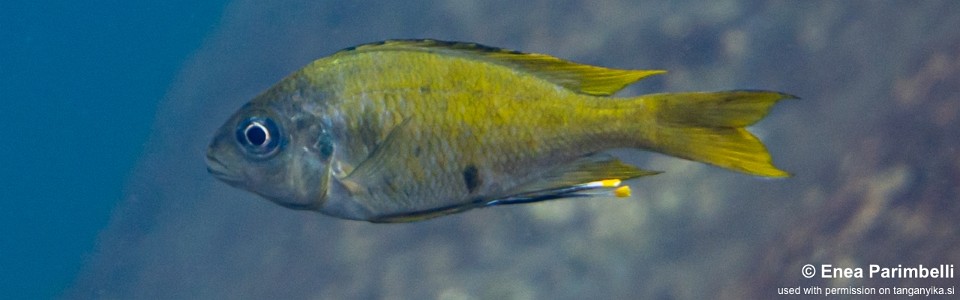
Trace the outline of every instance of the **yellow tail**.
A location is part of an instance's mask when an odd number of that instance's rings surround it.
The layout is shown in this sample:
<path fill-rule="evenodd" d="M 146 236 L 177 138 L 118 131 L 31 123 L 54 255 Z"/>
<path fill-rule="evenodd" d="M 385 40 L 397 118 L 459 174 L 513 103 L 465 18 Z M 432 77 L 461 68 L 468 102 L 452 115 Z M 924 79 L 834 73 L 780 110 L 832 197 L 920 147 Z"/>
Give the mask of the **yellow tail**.
<path fill-rule="evenodd" d="M 677 93 L 646 95 L 641 97 L 645 106 L 655 112 L 658 128 L 655 133 L 652 147 L 657 151 L 674 156 L 710 164 L 753 175 L 769 177 L 786 177 L 790 174 L 774 166 L 770 155 L 763 144 L 745 128 L 763 118 L 774 104 L 783 99 L 797 98 L 788 94 L 766 91 L 749 91 L 745 90 L 703 93 Z"/>

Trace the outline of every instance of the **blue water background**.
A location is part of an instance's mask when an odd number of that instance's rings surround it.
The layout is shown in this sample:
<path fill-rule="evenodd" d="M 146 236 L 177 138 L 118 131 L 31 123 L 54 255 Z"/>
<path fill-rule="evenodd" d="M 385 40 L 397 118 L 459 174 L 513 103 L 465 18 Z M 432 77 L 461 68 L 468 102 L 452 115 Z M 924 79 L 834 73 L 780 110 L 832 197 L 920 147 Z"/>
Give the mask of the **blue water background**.
<path fill-rule="evenodd" d="M 959 2 L 713 1 L 362 1 L 240 0 L 229 2 L 5 2 L 0 5 L 0 66 L 2 185 L 0 207 L 0 290 L 5 298 L 221 299 L 226 298 L 408 298 L 412 299 L 701 298 L 761 299 L 773 297 L 777 287 L 805 285 L 929 286 L 955 283 L 925 279 L 900 281 L 805 279 L 799 269 L 806 263 L 863 267 L 867 264 L 960 264 L 960 189 L 960 87 L 960 13 Z M 217 181 L 204 171 L 202 153 L 214 129 L 245 101 L 304 64 L 344 47 L 391 38 L 420 37 L 472 41 L 611 67 L 666 69 L 670 71 L 624 90 L 624 95 L 671 91 L 739 89 L 775 89 L 804 98 L 779 104 L 767 119 L 751 129 L 764 140 L 778 165 L 797 175 L 788 180 L 765 180 L 654 154 L 616 150 L 627 162 L 668 173 L 632 182 L 634 198 L 567 201 L 478 210 L 416 224 L 382 225 L 339 220 L 307 212 L 290 211 Z"/>
<path fill-rule="evenodd" d="M 114 208 L 122 197 L 129 176 L 142 153 L 154 122 L 156 109 L 186 59 L 199 48 L 204 39 L 219 22 L 226 1 L 42 1 L 3 1 L 0 5 L 0 101 L 4 105 L 0 112 L 5 140 L 0 145 L 2 176 L 0 190 L 0 298 L 11 299 L 50 298 L 61 294 L 93 252 L 98 233 L 107 225 Z"/>

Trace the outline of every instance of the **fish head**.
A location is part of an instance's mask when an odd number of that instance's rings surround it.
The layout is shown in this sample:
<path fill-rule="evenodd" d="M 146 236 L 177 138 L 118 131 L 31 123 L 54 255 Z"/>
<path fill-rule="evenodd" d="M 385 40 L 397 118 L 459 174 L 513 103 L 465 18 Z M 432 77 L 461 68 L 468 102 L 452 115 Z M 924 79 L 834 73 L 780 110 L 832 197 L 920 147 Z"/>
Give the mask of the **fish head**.
<path fill-rule="evenodd" d="M 247 190 L 288 208 L 306 210 L 319 210 L 325 201 L 330 174 L 330 162 L 333 151 L 333 143 L 322 122 L 313 114 L 305 112 L 287 97 L 286 102 L 259 98 L 277 98 L 263 95 L 244 106 L 219 128 L 207 149 L 206 162 L 209 172 L 218 179 L 238 188 Z"/>

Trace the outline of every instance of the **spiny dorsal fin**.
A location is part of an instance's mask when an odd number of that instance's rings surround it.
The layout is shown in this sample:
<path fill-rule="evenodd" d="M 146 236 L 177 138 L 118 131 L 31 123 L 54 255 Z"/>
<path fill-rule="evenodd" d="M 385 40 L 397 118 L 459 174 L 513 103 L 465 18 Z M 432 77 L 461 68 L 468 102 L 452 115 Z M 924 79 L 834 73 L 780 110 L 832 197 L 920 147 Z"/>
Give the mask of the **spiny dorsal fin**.
<path fill-rule="evenodd" d="M 662 70 L 631 70 L 613 69 L 576 63 L 560 59 L 549 55 L 532 53 L 526 53 L 486 46 L 474 43 L 452 42 L 433 40 L 388 40 L 382 42 L 367 44 L 345 49 L 338 53 L 377 51 L 421 51 L 479 59 L 522 70 L 578 93 L 600 96 L 608 96 L 645 77 L 666 72 Z"/>

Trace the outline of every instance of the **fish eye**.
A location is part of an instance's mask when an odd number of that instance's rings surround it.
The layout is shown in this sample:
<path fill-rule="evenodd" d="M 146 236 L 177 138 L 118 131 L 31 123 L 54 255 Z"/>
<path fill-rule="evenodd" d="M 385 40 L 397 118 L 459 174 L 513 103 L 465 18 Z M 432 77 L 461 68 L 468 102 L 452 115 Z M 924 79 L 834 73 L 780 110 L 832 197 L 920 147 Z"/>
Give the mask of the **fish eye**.
<path fill-rule="evenodd" d="M 236 138 L 240 145 L 249 153 L 257 157 L 262 158 L 268 157 L 277 152 L 280 145 L 281 135 L 278 127 L 274 121 L 269 118 L 257 117 L 252 117 L 246 119 L 238 124 L 236 131 Z"/>

